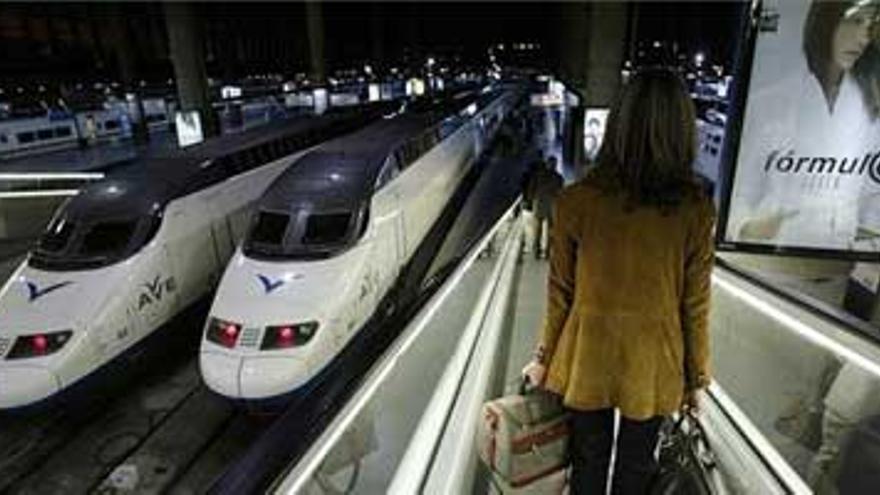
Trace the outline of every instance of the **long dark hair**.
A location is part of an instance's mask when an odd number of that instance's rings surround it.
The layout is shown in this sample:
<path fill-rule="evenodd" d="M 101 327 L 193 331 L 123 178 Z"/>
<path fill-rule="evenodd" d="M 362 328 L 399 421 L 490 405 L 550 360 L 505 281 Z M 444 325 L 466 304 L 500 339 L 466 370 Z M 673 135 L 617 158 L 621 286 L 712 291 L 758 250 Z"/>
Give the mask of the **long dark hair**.
<path fill-rule="evenodd" d="M 849 9 L 856 5 L 856 1 L 818 1 L 814 0 L 810 7 L 803 29 L 803 50 L 809 70 L 821 85 L 829 110 L 833 107 L 831 99 L 831 88 L 837 81 L 831 81 L 832 45 L 835 32 Z M 852 68 L 851 72 L 859 88 L 868 115 L 872 121 L 880 117 L 880 52 L 876 41 L 871 41 Z"/>
<path fill-rule="evenodd" d="M 667 210 L 677 207 L 687 196 L 701 194 L 701 188 L 691 167 L 696 155 L 697 137 L 694 106 L 680 77 L 669 69 L 653 68 L 640 71 L 622 88 L 611 110 L 602 146 L 598 155 L 598 166 L 594 174 L 603 189 L 624 192 L 628 206 L 652 206 Z"/>

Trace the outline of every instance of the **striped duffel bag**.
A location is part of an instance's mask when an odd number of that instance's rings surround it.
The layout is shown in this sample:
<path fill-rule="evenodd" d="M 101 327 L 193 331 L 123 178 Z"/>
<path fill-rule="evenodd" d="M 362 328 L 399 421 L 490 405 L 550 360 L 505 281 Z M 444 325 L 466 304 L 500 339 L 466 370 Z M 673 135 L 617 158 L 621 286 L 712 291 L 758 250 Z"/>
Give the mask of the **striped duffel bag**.
<path fill-rule="evenodd" d="M 522 386 L 519 394 L 510 395 L 487 402 L 483 406 L 477 434 L 477 445 L 480 458 L 491 471 L 497 488 L 504 493 L 531 493 L 531 485 L 537 484 L 542 485 L 559 477 L 559 473 L 564 473 L 568 462 L 567 450 L 568 436 L 568 415 L 564 410 L 558 396 L 538 390 L 527 391 Z M 544 493 L 553 493 L 553 489 Z"/>

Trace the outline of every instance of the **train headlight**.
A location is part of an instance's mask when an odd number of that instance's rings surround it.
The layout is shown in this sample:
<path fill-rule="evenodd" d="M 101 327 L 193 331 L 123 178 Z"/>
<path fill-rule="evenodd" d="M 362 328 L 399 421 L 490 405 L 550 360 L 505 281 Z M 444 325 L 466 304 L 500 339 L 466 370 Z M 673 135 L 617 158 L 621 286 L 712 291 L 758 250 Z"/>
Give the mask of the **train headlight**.
<path fill-rule="evenodd" d="M 280 349 L 305 345 L 314 335 L 317 331 L 319 324 L 313 321 L 304 323 L 273 326 L 266 327 L 260 348 L 263 350 Z"/>
<path fill-rule="evenodd" d="M 73 332 L 69 330 L 62 331 L 25 335 L 17 337 L 13 346 L 6 358 L 7 360 L 40 357 L 50 355 L 60 350 L 70 339 Z"/>
<path fill-rule="evenodd" d="M 208 340 L 228 348 L 233 348 L 235 347 L 242 328 L 241 324 L 227 321 L 212 317 L 209 322 L 206 334 Z"/>

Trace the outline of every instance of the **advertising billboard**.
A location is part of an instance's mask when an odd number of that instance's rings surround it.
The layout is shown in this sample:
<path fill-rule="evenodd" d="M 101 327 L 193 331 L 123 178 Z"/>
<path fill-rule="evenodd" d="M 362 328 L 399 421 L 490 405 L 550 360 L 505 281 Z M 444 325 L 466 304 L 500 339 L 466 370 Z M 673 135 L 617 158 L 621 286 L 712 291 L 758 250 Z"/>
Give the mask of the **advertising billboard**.
<path fill-rule="evenodd" d="M 880 96 L 880 38 L 877 31 L 880 4 L 877 0 L 844 2 L 783 0 L 765 3 L 761 23 L 756 31 L 735 163 L 729 182 L 726 212 L 719 231 L 723 247 L 755 247 L 774 252 L 826 252 L 864 258 L 880 254 Z"/>

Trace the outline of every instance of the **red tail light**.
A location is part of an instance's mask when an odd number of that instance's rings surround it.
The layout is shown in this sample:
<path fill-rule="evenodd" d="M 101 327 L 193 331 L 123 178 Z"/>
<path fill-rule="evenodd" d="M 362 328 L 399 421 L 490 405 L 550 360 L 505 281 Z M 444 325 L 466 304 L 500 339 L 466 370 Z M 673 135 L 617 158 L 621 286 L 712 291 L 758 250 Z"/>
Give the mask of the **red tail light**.
<path fill-rule="evenodd" d="M 42 355 L 46 352 L 49 346 L 48 340 L 45 335 L 40 334 L 31 337 L 31 343 L 34 354 Z"/>
<path fill-rule="evenodd" d="M 61 349 L 70 339 L 73 332 L 69 330 L 64 331 L 18 336 L 6 359 L 15 359 L 39 357 L 49 355 L 54 353 Z"/>
<path fill-rule="evenodd" d="M 318 328 L 318 322 L 307 322 L 305 323 L 266 327 L 260 348 L 264 350 L 289 348 L 305 345 L 314 335 Z"/>
<path fill-rule="evenodd" d="M 283 327 L 277 331 L 276 342 L 279 347 L 289 347 L 295 345 L 295 330 L 291 327 Z"/>
<path fill-rule="evenodd" d="M 228 348 L 235 348 L 238 338 L 241 332 L 241 325 L 236 323 L 215 318 L 211 318 L 206 333 L 206 338 L 211 341 Z"/>

